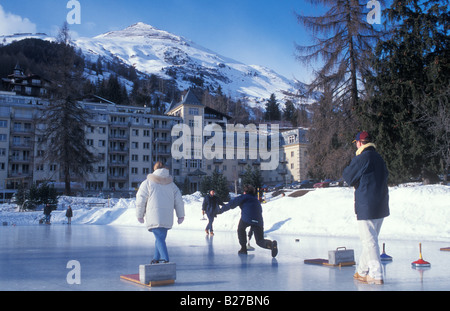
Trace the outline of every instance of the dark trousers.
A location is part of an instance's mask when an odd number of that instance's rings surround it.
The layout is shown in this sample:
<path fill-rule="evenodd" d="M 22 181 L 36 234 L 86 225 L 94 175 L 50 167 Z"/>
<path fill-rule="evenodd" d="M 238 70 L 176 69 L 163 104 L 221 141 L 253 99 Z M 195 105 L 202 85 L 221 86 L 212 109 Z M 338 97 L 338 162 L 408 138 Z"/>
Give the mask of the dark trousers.
<path fill-rule="evenodd" d="M 206 230 L 211 231 L 209 232 L 213 232 L 213 226 L 214 218 L 216 217 L 207 215 L 208 221 L 208 223 L 205 229 Z"/>
<path fill-rule="evenodd" d="M 263 227 L 249 224 L 245 222 L 241 219 L 239 223 L 237 232 L 238 234 L 239 244 L 240 244 L 242 248 L 246 248 L 247 240 L 246 228 L 250 226 L 255 238 L 256 242 L 256 244 L 262 248 L 269 249 L 271 249 L 272 245 L 272 241 L 264 239 L 264 232 Z"/>

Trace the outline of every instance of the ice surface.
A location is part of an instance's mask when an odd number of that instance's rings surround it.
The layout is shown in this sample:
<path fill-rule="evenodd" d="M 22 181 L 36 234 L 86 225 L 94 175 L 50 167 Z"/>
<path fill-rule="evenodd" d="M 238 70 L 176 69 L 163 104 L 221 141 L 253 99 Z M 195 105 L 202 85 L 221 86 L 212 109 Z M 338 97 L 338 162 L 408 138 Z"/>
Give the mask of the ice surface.
<path fill-rule="evenodd" d="M 139 265 L 149 263 L 153 255 L 154 237 L 135 218 L 135 199 L 112 199 L 64 197 L 60 198 L 57 210 L 52 213 L 52 225 L 38 225 L 43 210 L 32 212 L 18 212 L 12 204 L 0 204 L 0 223 L 8 226 L 0 226 L 0 291 L 18 290 L 61 291 L 139 291 L 143 290 L 176 292 L 229 291 L 444 291 L 450 290 L 450 252 L 439 251 L 443 247 L 450 247 L 450 228 L 447 221 L 450 216 L 450 187 L 439 185 L 426 186 L 413 184 L 390 188 L 390 201 L 391 215 L 384 221 L 380 236 L 380 248 L 385 242 L 387 254 L 393 257 L 393 262 L 385 264 L 385 284 L 381 286 L 359 284 L 352 280 L 355 266 L 338 268 L 303 264 L 305 259 L 327 258 L 329 251 L 341 247 L 354 250 L 356 262 L 360 253 L 357 225 L 353 210 L 353 188 L 316 189 L 300 197 L 272 197 L 268 194 L 263 209 L 266 237 L 278 240 L 279 254 L 274 260 L 268 251 L 258 247 L 247 256 L 236 255 L 239 248 L 236 231 L 240 215 L 238 208 L 218 216 L 214 222 L 215 236 L 207 239 L 204 234 L 205 221 L 201 219 L 201 206 L 203 198 L 198 193 L 184 196 L 186 221 L 170 230 L 167 240 L 171 262 L 177 263 L 177 279 L 174 285 L 157 288 L 146 288 L 120 279 L 120 275 L 138 273 Z M 72 269 L 66 265 L 72 260 L 79 261 L 81 284 L 69 284 L 67 278 Z M 423 259 L 431 263 L 431 269 L 412 269 L 411 263 L 419 259 L 419 245 L 421 241 Z M 75 210 L 71 225 L 65 225 L 65 210 L 69 204 Z M 92 203 L 104 203 L 103 207 Z"/>
<path fill-rule="evenodd" d="M 422 241 L 423 259 L 431 263 L 431 269 L 413 269 L 410 264 L 419 258 L 419 241 L 389 240 L 379 240 L 386 245 L 386 253 L 393 257 L 393 261 L 384 265 L 385 284 L 381 286 L 360 284 L 352 280 L 355 266 L 338 268 L 303 264 L 304 259 L 327 258 L 329 251 L 342 246 L 355 250 L 355 259 L 359 258 L 360 244 L 357 238 L 334 237 L 330 238 L 311 236 L 268 233 L 266 238 L 278 240 L 279 255 L 272 259 L 270 252 L 251 243 L 256 249 L 245 256 L 236 254 L 239 248 L 236 232 L 217 231 L 215 237 L 206 237 L 203 231 L 175 229 L 169 231 L 167 240 L 171 262 L 177 263 L 177 278 L 175 284 L 169 286 L 148 288 L 119 279 L 121 274 L 138 273 L 139 264 L 148 264 L 153 254 L 154 244 L 153 235 L 140 226 L 70 225 L 53 224 L 28 226 L 0 226 L 0 291 L 7 291 L 140 291 L 144 290 L 157 291 L 346 291 L 444 291 L 450 290 L 450 252 L 439 251 L 441 247 L 449 247 L 445 243 Z M 80 262 L 80 284 L 68 284 L 67 277 L 74 268 L 66 266 L 71 259 Z"/>

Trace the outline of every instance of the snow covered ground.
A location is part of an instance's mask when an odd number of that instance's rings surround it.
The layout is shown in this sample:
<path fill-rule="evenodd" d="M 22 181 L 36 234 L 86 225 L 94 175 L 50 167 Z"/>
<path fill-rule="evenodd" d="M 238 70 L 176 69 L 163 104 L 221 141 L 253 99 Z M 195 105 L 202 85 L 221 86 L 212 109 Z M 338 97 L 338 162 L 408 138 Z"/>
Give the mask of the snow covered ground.
<path fill-rule="evenodd" d="M 266 233 L 336 237 L 358 237 L 353 206 L 353 188 L 331 188 L 315 189 L 300 197 L 290 197 L 291 190 L 283 197 L 279 196 L 272 198 L 270 193 L 266 195 L 267 203 L 263 204 L 263 214 Z M 408 184 L 390 188 L 390 207 L 391 215 L 385 219 L 379 239 L 450 241 L 450 227 L 448 223 L 450 216 L 450 187 L 442 185 Z M 70 204 L 74 213 L 72 224 L 85 224 L 127 226 L 144 226 L 137 222 L 135 215 L 135 199 L 111 199 L 68 197 L 60 197 L 57 211 L 52 212 L 52 224 L 61 224 L 66 222 L 65 210 Z M 185 204 L 186 217 L 184 222 L 180 225 L 175 225 L 173 230 L 203 230 L 205 225 L 201 218 L 201 206 L 203 199 L 199 193 L 183 196 Z M 37 225 L 43 216 L 42 211 L 26 212 L 18 212 L 13 204 L 1 204 L 0 209 L 0 222 L 10 225 Z M 241 209 L 237 208 L 218 216 L 214 223 L 214 231 L 236 231 Z"/>

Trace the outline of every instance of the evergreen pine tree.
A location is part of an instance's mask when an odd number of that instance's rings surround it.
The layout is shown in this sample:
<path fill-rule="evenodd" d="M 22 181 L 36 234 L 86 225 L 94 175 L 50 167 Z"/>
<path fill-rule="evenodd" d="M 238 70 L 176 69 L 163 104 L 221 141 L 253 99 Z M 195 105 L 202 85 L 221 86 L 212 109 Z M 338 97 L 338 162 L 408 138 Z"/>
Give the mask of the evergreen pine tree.
<path fill-rule="evenodd" d="M 253 178 L 252 167 L 249 165 L 247 165 L 245 169 L 244 176 L 243 174 L 242 181 L 242 185 L 253 185 Z"/>
<path fill-rule="evenodd" d="M 200 191 L 204 197 L 209 193 L 209 191 L 213 189 L 218 197 L 223 201 L 229 201 L 230 197 L 229 198 L 229 193 L 228 182 L 225 176 L 217 171 L 213 171 L 212 176 L 204 176 L 200 184 Z"/>
<path fill-rule="evenodd" d="M 260 169 L 257 167 L 252 168 L 250 165 L 247 165 L 244 175 L 242 178 L 242 186 L 247 185 L 252 185 L 256 190 L 261 188 L 262 186 L 263 180 Z"/>
<path fill-rule="evenodd" d="M 312 82 L 309 86 L 309 91 L 321 91 L 325 95 L 315 104 L 315 110 L 311 125 L 310 144 L 318 148 L 317 153 L 311 152 L 309 168 L 313 177 L 322 177 L 340 176 L 341 172 L 337 173 L 347 161 L 344 157 L 349 155 L 350 143 L 359 128 L 359 120 L 356 116 L 355 111 L 366 94 L 366 76 L 372 70 L 369 62 L 372 58 L 374 46 L 382 33 L 367 22 L 366 0 L 310 0 L 310 2 L 322 4 L 329 10 L 321 16 L 309 16 L 297 15 L 298 22 L 313 32 L 315 43 L 310 46 L 304 46 L 296 45 L 297 59 L 310 65 L 312 61 L 321 61 L 320 67 L 316 72 Z"/>
<path fill-rule="evenodd" d="M 279 103 L 277 101 L 275 94 L 272 93 L 269 100 L 267 101 L 266 106 L 265 117 L 264 117 L 266 121 L 279 121 L 281 118 L 281 112 L 279 107 Z"/>
<path fill-rule="evenodd" d="M 54 163 L 59 164 L 65 185 L 65 194 L 70 196 L 71 190 L 70 182 L 73 174 L 78 177 L 83 176 L 92 163 L 97 160 L 94 155 L 88 148 L 85 135 L 85 129 L 88 124 L 87 120 L 89 116 L 86 110 L 81 107 L 77 100 L 82 95 L 79 92 L 83 79 L 84 64 L 80 63 L 72 46 L 70 46 L 70 38 L 68 32 L 67 24 L 65 22 L 59 36 L 60 40 L 59 58 L 53 69 L 51 79 L 53 81 L 52 86 L 49 91 L 49 100 L 50 104 L 42 110 L 41 122 L 46 126 L 40 134 L 43 139 L 40 143 L 44 145 L 46 151 L 44 156 L 44 160 L 50 163 Z"/>
<path fill-rule="evenodd" d="M 287 100 L 285 104 L 285 108 L 283 110 L 283 119 L 288 121 L 291 122 L 291 123 L 293 127 L 297 127 L 298 115 L 298 111 L 291 100 Z"/>
<path fill-rule="evenodd" d="M 385 41 L 381 41 L 377 47 L 374 62 L 375 73 L 371 81 L 371 95 L 359 112 L 361 118 L 374 137 L 379 150 L 385 158 L 390 172 L 390 180 L 395 183 L 408 181 L 413 177 L 419 176 L 424 168 L 436 171 L 439 165 L 440 158 L 435 149 L 448 145 L 449 130 L 441 132 L 443 136 L 430 130 L 430 121 L 441 113 L 440 122 L 448 120 L 448 94 L 450 79 L 449 56 L 449 45 L 450 41 L 448 24 L 449 16 L 448 6 L 437 0 L 424 1 L 408 0 L 394 2 L 388 11 L 390 20 L 394 24 L 392 36 Z M 448 168 L 448 150 L 446 155 L 441 153 L 441 163 L 447 163 L 444 173 Z M 446 102 L 447 108 L 443 110 L 438 107 L 444 107 Z"/>
<path fill-rule="evenodd" d="M 356 108 L 360 97 L 364 90 L 365 75 L 370 69 L 370 61 L 375 44 L 382 34 L 367 22 L 366 0 L 310 0 L 310 2 L 322 4 L 330 8 L 323 16 L 305 16 L 297 14 L 298 21 L 313 32 L 316 43 L 310 46 L 297 45 L 296 49 L 298 53 L 297 58 L 306 63 L 318 60 L 323 61 L 323 65 L 317 72 L 311 86 L 312 90 L 323 90 L 325 83 L 330 87 L 334 98 L 341 104 L 346 104 L 341 108 L 351 110 Z M 381 4 L 385 2 L 380 0 Z"/>
<path fill-rule="evenodd" d="M 57 205 L 58 201 L 57 194 L 56 190 L 53 185 L 51 187 L 48 183 L 44 183 L 39 185 L 37 192 L 38 192 L 38 196 L 39 204 L 49 204 L 55 206 Z"/>
<path fill-rule="evenodd" d="M 28 209 L 34 209 L 41 203 L 40 192 L 39 194 L 39 189 L 35 184 L 31 184 L 31 185 L 27 192 L 27 202 L 28 200 L 26 207 Z"/>
<path fill-rule="evenodd" d="M 15 199 L 14 203 L 21 208 L 23 205 L 23 204 L 27 198 L 27 190 L 24 184 L 22 183 L 21 182 L 18 186 L 18 188 L 15 194 Z"/>

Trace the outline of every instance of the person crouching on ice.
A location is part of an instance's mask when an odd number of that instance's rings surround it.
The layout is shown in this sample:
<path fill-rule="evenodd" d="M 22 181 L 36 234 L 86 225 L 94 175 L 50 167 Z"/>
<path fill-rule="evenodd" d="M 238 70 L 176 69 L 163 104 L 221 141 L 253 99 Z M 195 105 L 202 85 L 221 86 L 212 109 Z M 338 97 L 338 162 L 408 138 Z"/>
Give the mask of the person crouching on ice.
<path fill-rule="evenodd" d="M 144 216 L 147 229 L 155 235 L 155 253 L 151 264 L 170 262 L 166 244 L 167 231 L 173 227 L 174 209 L 178 218 L 178 224 L 182 223 L 185 215 L 184 206 L 180 190 L 174 183 L 172 178 L 169 174 L 169 170 L 165 168 L 162 162 L 157 162 L 154 166 L 154 172 L 148 175 L 146 180 L 142 182 L 136 195 L 136 215 L 140 223 L 144 223 Z"/>
<path fill-rule="evenodd" d="M 272 250 L 272 257 L 276 257 L 278 252 L 277 241 L 273 241 L 264 239 L 263 221 L 261 204 L 256 196 L 256 192 L 253 186 L 247 184 L 244 188 L 244 194 L 232 199 L 229 203 L 224 205 L 220 212 L 221 213 L 225 212 L 238 206 L 241 208 L 241 216 L 237 230 L 239 242 L 241 248 L 238 252 L 238 254 L 247 254 L 247 239 L 246 228 L 250 226 L 253 232 L 257 245 L 263 248 Z"/>

